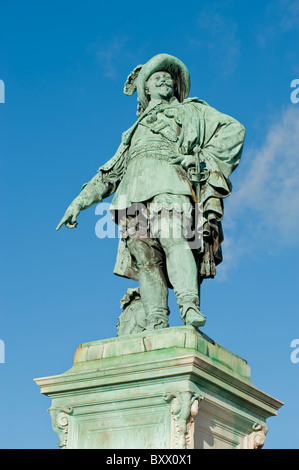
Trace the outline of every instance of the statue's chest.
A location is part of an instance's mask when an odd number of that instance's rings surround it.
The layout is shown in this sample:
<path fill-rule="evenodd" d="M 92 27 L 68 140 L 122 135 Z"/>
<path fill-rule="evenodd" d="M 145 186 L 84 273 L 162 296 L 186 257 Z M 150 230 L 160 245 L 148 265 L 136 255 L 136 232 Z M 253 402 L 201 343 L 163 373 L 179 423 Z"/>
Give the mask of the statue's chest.
<path fill-rule="evenodd" d="M 179 138 L 181 127 L 178 123 L 178 118 L 176 114 L 173 110 L 169 110 L 159 111 L 153 110 L 143 119 L 139 123 L 132 137 L 131 146 L 137 145 L 139 148 L 142 144 L 146 145 L 148 142 L 159 141 L 167 141 L 173 143 L 177 142 Z"/>

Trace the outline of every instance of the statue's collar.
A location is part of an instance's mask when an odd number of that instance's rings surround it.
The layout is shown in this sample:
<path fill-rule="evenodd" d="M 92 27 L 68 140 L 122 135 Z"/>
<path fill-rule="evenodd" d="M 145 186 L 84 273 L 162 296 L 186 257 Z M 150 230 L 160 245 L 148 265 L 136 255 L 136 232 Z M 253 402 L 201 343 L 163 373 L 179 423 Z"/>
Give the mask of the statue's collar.
<path fill-rule="evenodd" d="M 160 106 L 163 107 L 172 105 L 176 104 L 180 104 L 179 103 L 176 97 L 174 96 L 168 101 L 160 99 L 153 99 L 150 101 L 148 106 L 145 110 L 143 114 L 147 114 L 153 109 Z"/>
<path fill-rule="evenodd" d="M 160 109 L 170 107 L 174 107 L 183 105 L 192 102 L 197 102 L 206 105 L 208 104 L 202 100 L 199 100 L 197 97 L 193 98 L 188 98 L 181 103 L 176 99 L 178 98 L 174 97 L 168 102 L 164 100 L 151 100 L 147 108 L 130 129 L 123 133 L 122 138 L 122 142 L 126 145 L 128 145 L 133 134 L 136 128 L 140 121 L 146 117 L 153 109 L 160 107 Z"/>

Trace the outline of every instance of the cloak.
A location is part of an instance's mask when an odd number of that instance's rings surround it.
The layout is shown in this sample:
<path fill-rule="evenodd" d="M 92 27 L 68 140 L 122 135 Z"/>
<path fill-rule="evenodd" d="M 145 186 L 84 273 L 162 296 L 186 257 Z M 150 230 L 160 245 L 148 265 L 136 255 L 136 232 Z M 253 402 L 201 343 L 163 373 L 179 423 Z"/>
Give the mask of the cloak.
<path fill-rule="evenodd" d="M 176 108 L 176 118 L 181 129 L 177 145 L 177 155 L 198 155 L 198 171 L 195 191 L 198 196 L 198 200 L 203 212 L 203 242 L 195 254 L 198 263 L 200 280 L 214 277 L 216 273 L 216 267 L 222 260 L 221 244 L 223 240 L 223 235 L 221 221 L 223 217 L 223 199 L 229 196 L 232 190 L 232 185 L 229 178 L 239 163 L 241 156 L 245 134 L 244 126 L 233 118 L 216 110 L 204 101 L 197 98 L 188 98 L 181 103 L 177 101 L 166 109 L 169 114 L 172 108 Z M 110 195 L 115 192 L 126 171 L 128 151 L 132 135 L 138 124 L 150 111 L 146 109 L 133 126 L 123 133 L 121 143 L 116 153 L 109 161 L 99 168 L 99 175 L 103 181 L 110 186 Z M 115 274 L 133 279 L 138 280 L 138 275 L 124 240 L 120 238 L 114 272 Z"/>

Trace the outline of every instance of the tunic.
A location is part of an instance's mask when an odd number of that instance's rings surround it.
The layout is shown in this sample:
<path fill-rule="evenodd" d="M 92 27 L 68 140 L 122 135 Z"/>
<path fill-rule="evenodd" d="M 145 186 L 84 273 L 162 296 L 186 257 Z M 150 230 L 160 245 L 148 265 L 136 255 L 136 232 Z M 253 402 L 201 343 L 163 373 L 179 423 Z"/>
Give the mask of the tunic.
<path fill-rule="evenodd" d="M 221 244 L 223 240 L 222 226 L 223 210 L 223 199 L 230 195 L 232 187 L 229 177 L 238 165 L 241 157 L 245 133 L 244 127 L 235 119 L 218 111 L 199 98 L 189 98 L 180 103 L 176 99 L 168 104 L 150 102 L 149 106 L 130 129 L 123 133 L 121 143 L 115 155 L 107 162 L 99 168 L 99 180 L 110 184 L 110 194 L 115 193 L 111 208 L 127 207 L 133 200 L 144 201 L 148 198 L 166 198 L 191 198 L 191 181 L 188 189 L 185 170 L 173 167 L 166 161 L 173 155 L 198 155 L 200 170 L 198 174 L 199 202 L 203 208 L 203 247 L 199 249 L 197 255 L 201 279 L 212 277 L 216 274 L 216 267 L 222 260 Z M 136 279 L 130 255 L 122 239 L 120 240 L 114 272 L 118 275 Z M 140 143 L 144 148 L 144 138 L 147 143 L 143 156 L 138 157 L 138 146 L 143 153 Z M 120 203 L 120 195 L 128 196 L 128 202 Z M 151 150 L 151 144 L 160 144 L 159 151 Z M 162 144 L 169 147 L 163 153 Z M 135 183 L 131 180 L 134 172 Z"/>
<path fill-rule="evenodd" d="M 167 106 L 155 113 L 156 106 L 138 125 L 132 137 L 128 157 L 127 169 L 117 189 L 111 204 L 111 210 L 123 210 L 131 206 L 132 203 L 143 202 L 151 200 L 154 196 L 161 195 L 166 196 L 158 199 L 167 202 L 168 206 L 171 202 L 179 204 L 186 203 L 186 198 L 181 198 L 180 195 L 192 197 L 191 185 L 186 173 L 181 166 L 171 164 L 171 158 L 178 156 L 178 150 L 177 146 L 179 129 L 173 115 L 171 118 L 163 113 Z"/>

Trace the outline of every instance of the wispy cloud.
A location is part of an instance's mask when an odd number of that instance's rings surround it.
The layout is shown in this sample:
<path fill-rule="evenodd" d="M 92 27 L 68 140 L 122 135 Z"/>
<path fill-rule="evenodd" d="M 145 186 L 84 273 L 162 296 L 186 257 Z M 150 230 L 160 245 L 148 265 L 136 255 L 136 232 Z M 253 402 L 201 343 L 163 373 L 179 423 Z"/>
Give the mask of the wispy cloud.
<path fill-rule="evenodd" d="M 273 0 L 272 2 L 264 6 L 264 10 L 261 23 L 257 28 L 255 33 L 258 43 L 262 47 L 267 47 L 272 44 L 275 39 L 288 32 L 296 30 L 299 31 L 299 2 L 292 0 Z"/>
<path fill-rule="evenodd" d="M 281 27 L 285 30 L 290 30 L 295 29 L 299 30 L 299 4 L 298 0 L 280 0 L 280 9 L 279 7 L 280 23 Z"/>
<path fill-rule="evenodd" d="M 269 128 L 262 145 L 258 148 L 245 149 L 244 156 L 248 162 L 241 176 L 239 175 L 238 184 L 230 198 L 226 201 L 225 228 L 227 234 L 224 244 L 224 273 L 246 253 L 247 256 L 267 247 L 268 251 L 275 250 L 281 250 L 285 247 L 298 245 L 299 219 L 299 192 L 298 188 L 299 176 L 299 108 L 293 105 L 283 111 L 279 118 Z"/>
<path fill-rule="evenodd" d="M 90 52 L 95 56 L 103 71 L 104 76 L 108 78 L 114 78 L 118 76 L 120 68 L 125 64 L 132 63 L 132 67 L 134 67 L 140 63 L 140 58 L 144 56 L 149 44 L 147 43 L 140 43 L 136 48 L 136 44 L 131 36 L 125 33 L 116 33 L 109 37 L 101 38 L 103 37 L 98 37 L 94 44 L 90 45 Z"/>
<path fill-rule="evenodd" d="M 263 145 L 258 149 L 249 149 L 247 157 L 251 162 L 244 181 L 240 183 L 240 187 L 235 192 L 230 203 L 230 207 L 236 215 L 248 209 L 255 211 L 256 215 L 261 217 L 263 224 L 274 229 L 283 236 L 285 241 L 291 241 L 291 236 L 295 228 L 299 229 L 299 219 L 295 215 L 299 208 L 299 193 L 298 189 L 299 173 L 299 109 L 295 106 L 291 106 L 283 112 L 278 122 L 273 123 L 265 137 Z"/>
<path fill-rule="evenodd" d="M 196 33 L 194 31 L 192 38 L 190 38 L 190 44 L 195 47 L 200 48 L 204 51 L 208 52 L 209 59 L 217 66 L 218 73 L 228 75 L 237 67 L 240 56 L 240 51 L 241 43 L 238 36 L 238 24 L 231 19 L 226 12 L 220 12 L 225 6 L 223 3 L 213 2 L 202 8 L 198 13 L 196 22 L 198 29 Z"/>
<path fill-rule="evenodd" d="M 108 43 L 103 40 L 99 40 L 95 48 L 96 57 L 103 69 L 103 72 L 106 77 L 113 78 L 117 75 L 117 65 L 116 65 L 126 52 L 127 44 L 129 40 L 128 36 L 122 35 L 117 35 L 112 38 Z"/>

